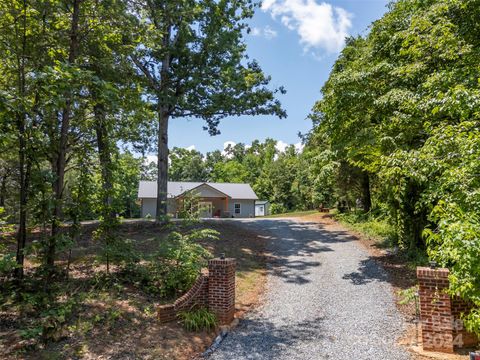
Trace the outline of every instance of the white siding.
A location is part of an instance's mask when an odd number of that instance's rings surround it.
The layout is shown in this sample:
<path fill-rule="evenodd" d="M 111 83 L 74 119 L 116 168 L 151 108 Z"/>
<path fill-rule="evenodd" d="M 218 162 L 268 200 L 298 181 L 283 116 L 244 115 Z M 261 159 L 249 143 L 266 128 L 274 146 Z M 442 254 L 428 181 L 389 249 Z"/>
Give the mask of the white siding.
<path fill-rule="evenodd" d="M 252 200 L 251 200 L 229 199 L 229 211 L 231 215 L 231 216 L 235 217 L 242 218 L 254 217 L 255 211 L 255 202 L 256 201 Z M 235 202 L 240 204 L 240 214 L 235 214 L 234 206 Z"/>
<path fill-rule="evenodd" d="M 156 217 L 156 199 L 150 198 L 143 198 L 142 201 L 142 217 L 147 217 L 145 216 L 149 215 L 152 217 Z M 176 207 L 175 200 L 173 199 L 168 199 L 167 202 L 167 212 L 170 214 L 174 214 L 176 211 Z"/>
<path fill-rule="evenodd" d="M 202 185 L 192 190 L 193 193 L 197 196 L 207 198 L 221 197 L 225 197 L 227 195 L 225 195 L 217 190 L 216 190 L 209 186 L 205 185 Z"/>
<path fill-rule="evenodd" d="M 142 217 L 147 217 L 145 216 L 150 215 L 151 217 L 155 217 L 156 215 L 156 199 L 149 198 L 145 198 L 143 199 L 142 200 Z"/>

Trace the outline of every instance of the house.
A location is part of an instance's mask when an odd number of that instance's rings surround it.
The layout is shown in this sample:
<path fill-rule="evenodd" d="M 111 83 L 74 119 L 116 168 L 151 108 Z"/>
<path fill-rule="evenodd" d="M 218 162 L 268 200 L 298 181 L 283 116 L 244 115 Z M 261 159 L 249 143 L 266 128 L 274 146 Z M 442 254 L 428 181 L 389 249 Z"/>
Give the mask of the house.
<path fill-rule="evenodd" d="M 198 201 L 199 208 L 201 209 L 200 217 L 231 217 L 246 218 L 255 216 L 255 201 L 259 199 L 249 184 L 229 183 L 191 182 L 168 182 L 167 189 L 167 212 L 173 216 L 176 216 L 185 197 L 189 194 L 194 194 Z M 140 181 L 138 195 L 141 202 L 142 217 L 149 215 L 153 217 L 156 215 L 157 181 Z"/>
<path fill-rule="evenodd" d="M 255 215 L 256 217 L 269 215 L 269 202 L 264 200 L 258 200 L 260 201 L 255 201 Z"/>

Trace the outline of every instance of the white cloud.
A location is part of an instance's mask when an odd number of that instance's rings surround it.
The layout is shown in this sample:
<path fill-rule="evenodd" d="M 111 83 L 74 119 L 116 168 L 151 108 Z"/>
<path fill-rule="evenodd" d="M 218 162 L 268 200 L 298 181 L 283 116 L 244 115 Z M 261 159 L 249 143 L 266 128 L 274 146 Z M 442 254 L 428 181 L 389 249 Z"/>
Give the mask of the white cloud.
<path fill-rule="evenodd" d="M 285 152 L 286 148 L 290 145 L 286 143 L 281 140 L 280 140 L 278 141 L 277 142 L 275 146 L 277 150 L 277 151 L 281 152 Z"/>
<path fill-rule="evenodd" d="M 279 18 L 283 25 L 290 29 L 296 31 L 300 37 L 300 43 L 303 44 L 306 50 L 313 48 L 321 48 L 330 53 L 339 52 L 344 45 L 344 39 L 348 36 L 348 32 L 352 25 L 351 20 L 353 15 L 340 7 L 333 6 L 325 2 L 319 3 L 315 0 L 264 0 L 262 7 L 265 12 L 270 12 L 273 18 Z"/>
<path fill-rule="evenodd" d="M 277 32 L 269 26 L 266 26 L 264 29 L 264 37 L 269 40 L 275 38 L 277 36 Z"/>
<path fill-rule="evenodd" d="M 262 32 L 260 28 L 254 27 L 252 28 L 251 29 L 250 34 L 253 36 L 260 36 Z"/>
<path fill-rule="evenodd" d="M 304 144 L 300 143 L 302 142 L 297 142 L 299 143 L 294 144 L 295 148 L 296 149 L 298 153 L 301 153 L 302 152 L 304 148 Z"/>
<path fill-rule="evenodd" d="M 236 145 L 236 142 L 232 141 L 226 141 L 225 143 L 224 141 L 223 148 L 225 150 L 226 150 L 228 146 L 233 147 Z"/>
<path fill-rule="evenodd" d="M 145 160 L 145 164 L 147 165 L 151 163 L 152 162 L 157 163 L 158 157 L 155 155 L 146 155 Z"/>
<path fill-rule="evenodd" d="M 227 154 L 226 150 L 230 145 L 230 147 L 234 147 L 236 144 L 235 142 L 231 141 L 225 141 L 223 147 L 222 155 L 226 156 L 227 158 L 231 158 L 232 156 L 232 154 Z"/>
<path fill-rule="evenodd" d="M 276 146 L 275 146 L 278 152 L 285 152 L 286 148 L 290 146 L 291 145 L 293 145 L 296 151 L 299 153 L 303 151 L 304 145 L 300 142 L 293 144 L 289 144 L 281 140 L 278 140 Z"/>
<path fill-rule="evenodd" d="M 185 148 L 186 150 L 191 151 L 196 149 L 195 145 L 191 145 Z"/>
<path fill-rule="evenodd" d="M 276 37 L 277 37 L 277 31 L 276 31 L 269 26 L 268 25 L 263 28 L 253 27 L 249 33 L 253 36 L 267 38 L 265 39 L 270 40 Z"/>

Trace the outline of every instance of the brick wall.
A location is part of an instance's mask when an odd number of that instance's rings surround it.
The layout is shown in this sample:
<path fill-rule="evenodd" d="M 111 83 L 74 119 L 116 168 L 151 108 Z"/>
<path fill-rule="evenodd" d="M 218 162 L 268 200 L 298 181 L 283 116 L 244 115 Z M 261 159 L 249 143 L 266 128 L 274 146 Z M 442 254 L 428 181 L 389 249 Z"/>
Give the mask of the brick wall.
<path fill-rule="evenodd" d="M 458 297 L 454 297 L 451 299 L 452 309 L 452 315 L 454 319 L 453 334 L 453 338 L 458 340 L 460 342 L 461 340 L 461 346 L 457 345 L 457 347 L 472 347 L 478 345 L 478 339 L 476 335 L 471 333 L 467 331 L 463 325 L 463 323 L 460 319 L 462 313 L 468 313 L 472 307 L 472 304 L 470 304 Z M 456 345 L 454 340 L 454 346 Z"/>
<path fill-rule="evenodd" d="M 420 310 L 420 318 L 422 326 L 422 333 L 423 349 L 429 351 L 435 351 L 452 353 L 455 348 L 470 346 L 476 344 L 477 340 L 475 336 L 464 329 L 463 323 L 460 318 L 461 312 L 468 312 L 471 308 L 467 303 L 456 297 L 451 297 L 446 293 L 449 286 L 448 274 L 449 276 L 449 269 L 435 269 L 423 267 L 417 267 L 417 276 L 419 284 Z"/>
<path fill-rule="evenodd" d="M 235 303 L 235 273 L 236 263 L 234 259 L 211 259 L 208 264 L 208 270 L 203 271 L 194 284 L 191 289 L 173 303 L 158 306 L 157 310 L 158 318 L 161 323 L 169 322 L 175 320 L 178 312 L 192 309 L 198 307 L 205 307 L 216 314 L 218 321 L 220 325 L 228 324 L 234 319 Z"/>
<path fill-rule="evenodd" d="M 210 311 L 216 314 L 220 324 L 228 324 L 234 319 L 235 303 L 235 275 L 236 263 L 235 259 L 228 258 L 226 259 L 214 259 L 210 261 L 208 266 L 209 276 L 208 302 Z"/>

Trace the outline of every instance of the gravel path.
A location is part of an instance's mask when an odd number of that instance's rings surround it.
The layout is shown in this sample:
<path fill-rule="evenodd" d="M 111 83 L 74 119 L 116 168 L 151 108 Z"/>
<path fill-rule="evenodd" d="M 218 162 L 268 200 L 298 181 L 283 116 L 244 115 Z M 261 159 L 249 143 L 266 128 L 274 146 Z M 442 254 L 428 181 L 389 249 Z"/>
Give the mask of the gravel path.
<path fill-rule="evenodd" d="M 332 226 L 298 222 L 287 219 L 256 219 L 243 222 L 247 226 L 260 229 L 271 234 L 271 251 L 276 260 L 270 265 L 264 304 L 241 321 L 238 327 L 230 333 L 210 359 L 303 359 L 401 360 L 410 358 L 407 351 L 395 344 L 403 329 L 402 319 L 396 308 L 385 271 L 370 258 L 366 250 L 338 227 Z"/>

